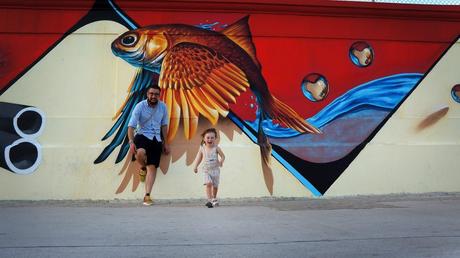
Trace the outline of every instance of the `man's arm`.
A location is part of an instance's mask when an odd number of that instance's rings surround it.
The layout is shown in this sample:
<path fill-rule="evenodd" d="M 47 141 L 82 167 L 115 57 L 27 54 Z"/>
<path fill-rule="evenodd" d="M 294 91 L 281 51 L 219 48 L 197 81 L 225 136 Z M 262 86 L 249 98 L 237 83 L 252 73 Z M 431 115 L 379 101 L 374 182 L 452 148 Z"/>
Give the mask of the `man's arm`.
<path fill-rule="evenodd" d="M 134 128 L 132 127 L 128 127 L 128 131 L 127 135 L 129 140 L 129 143 L 132 143 L 134 140 Z"/>
<path fill-rule="evenodd" d="M 128 129 L 127 136 L 129 140 L 130 151 L 134 154 L 136 154 L 136 147 L 134 144 L 134 130 L 138 124 L 139 122 L 140 111 L 139 102 L 135 107 L 133 111 L 132 115 L 129 122 L 128 123 Z"/>
<path fill-rule="evenodd" d="M 136 146 L 134 144 L 134 128 L 129 126 L 128 129 L 127 135 L 129 140 L 130 151 L 134 154 L 136 154 Z"/>

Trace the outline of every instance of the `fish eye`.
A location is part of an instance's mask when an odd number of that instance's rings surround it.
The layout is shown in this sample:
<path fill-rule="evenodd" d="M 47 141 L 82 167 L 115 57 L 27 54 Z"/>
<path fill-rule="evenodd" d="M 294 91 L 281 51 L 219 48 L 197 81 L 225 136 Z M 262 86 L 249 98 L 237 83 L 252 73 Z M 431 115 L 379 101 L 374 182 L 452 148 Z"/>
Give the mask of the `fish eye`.
<path fill-rule="evenodd" d="M 136 34 L 129 34 L 125 36 L 121 39 L 121 44 L 123 44 L 125 46 L 132 46 L 136 43 L 138 38 Z"/>

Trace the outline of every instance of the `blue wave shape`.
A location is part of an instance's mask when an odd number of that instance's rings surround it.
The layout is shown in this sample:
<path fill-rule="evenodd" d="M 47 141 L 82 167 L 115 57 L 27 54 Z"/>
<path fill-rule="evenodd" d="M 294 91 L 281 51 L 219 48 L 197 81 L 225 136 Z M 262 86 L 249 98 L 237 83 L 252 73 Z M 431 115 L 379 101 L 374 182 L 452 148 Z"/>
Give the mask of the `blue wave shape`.
<path fill-rule="evenodd" d="M 374 80 L 355 87 L 333 101 L 312 117 L 306 120 L 307 121 L 318 128 L 321 128 L 337 118 L 362 110 L 369 110 L 374 109 L 390 111 L 395 108 L 398 104 L 419 81 L 423 76 L 423 74 L 415 73 L 403 73 L 389 76 Z M 278 124 L 274 124 L 270 118 L 261 122 L 265 133 L 272 138 L 286 138 L 300 135 L 300 133 L 292 129 L 283 127 Z M 250 127 L 257 131 L 259 116 L 253 121 L 245 121 Z"/>

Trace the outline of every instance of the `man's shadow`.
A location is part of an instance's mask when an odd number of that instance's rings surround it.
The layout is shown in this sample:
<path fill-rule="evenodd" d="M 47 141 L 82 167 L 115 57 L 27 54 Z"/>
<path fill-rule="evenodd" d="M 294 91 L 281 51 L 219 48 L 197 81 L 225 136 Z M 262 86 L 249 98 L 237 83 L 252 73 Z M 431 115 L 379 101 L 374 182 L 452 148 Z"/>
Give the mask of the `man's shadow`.
<path fill-rule="evenodd" d="M 219 135 L 217 143 L 219 143 L 221 137 L 224 135 L 232 142 L 235 133 L 241 135 L 242 131 L 228 118 L 220 118 L 217 124 L 214 126 L 207 120 L 203 118 L 199 120 L 196 134 L 189 140 L 186 139 L 183 133 L 182 122 L 180 125 L 177 133 L 174 139 L 170 144 L 170 151 L 169 155 L 162 154 L 159 169 L 165 176 L 168 173 L 171 163 L 176 162 L 186 154 L 186 166 L 191 166 L 195 158 L 202 139 L 201 134 L 205 129 L 212 127 L 217 128 Z M 132 161 L 130 152 L 128 153 L 119 174 L 124 176 L 115 194 L 123 193 L 132 180 L 132 192 L 136 191 L 141 181 L 140 182 L 139 170 L 141 169 L 140 165 L 136 161 Z"/>

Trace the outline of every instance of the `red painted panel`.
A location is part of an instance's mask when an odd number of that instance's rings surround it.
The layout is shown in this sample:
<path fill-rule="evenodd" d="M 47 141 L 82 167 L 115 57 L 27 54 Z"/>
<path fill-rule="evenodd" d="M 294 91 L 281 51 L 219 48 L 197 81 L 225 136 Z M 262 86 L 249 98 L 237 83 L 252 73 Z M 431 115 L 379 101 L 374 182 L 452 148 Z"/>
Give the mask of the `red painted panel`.
<path fill-rule="evenodd" d="M 417 16 L 417 12 L 409 12 L 415 19 L 388 19 L 391 17 L 343 17 L 331 16 L 255 14 L 249 16 L 250 27 L 258 58 L 262 66 L 262 72 L 272 94 L 289 104 L 304 117 L 312 116 L 333 100 L 351 88 L 381 77 L 402 73 L 425 73 L 460 33 L 460 19 L 456 22 L 441 20 L 432 20 Z M 146 12 L 149 10 L 130 10 L 127 4 L 125 12 L 142 27 L 154 24 L 177 23 L 197 25 L 201 23 L 210 23 L 231 24 L 247 14 L 192 12 Z M 313 103 L 304 101 L 300 87 L 303 76 L 313 72 L 323 74 L 331 85 L 328 97 L 323 101 Z M 366 68 L 357 67 L 351 61 L 348 55 L 349 48 L 355 41 L 365 41 L 372 46 L 375 56 L 372 65 Z M 230 107 L 244 119 L 254 119 L 254 110 L 249 107 L 253 101 L 247 96 L 241 96 L 237 104 Z M 369 11 L 382 15 L 383 10 L 376 9 Z"/>
<path fill-rule="evenodd" d="M 54 44 L 73 26 L 88 12 L 94 1 L 82 1 L 78 9 L 70 9 L 66 10 L 60 9 L 30 9 L 30 7 L 16 9 L 10 8 L 0 8 L 0 92 L 5 87 L 22 72 L 32 64 Z"/>

